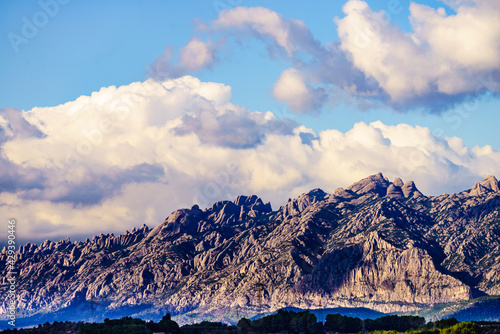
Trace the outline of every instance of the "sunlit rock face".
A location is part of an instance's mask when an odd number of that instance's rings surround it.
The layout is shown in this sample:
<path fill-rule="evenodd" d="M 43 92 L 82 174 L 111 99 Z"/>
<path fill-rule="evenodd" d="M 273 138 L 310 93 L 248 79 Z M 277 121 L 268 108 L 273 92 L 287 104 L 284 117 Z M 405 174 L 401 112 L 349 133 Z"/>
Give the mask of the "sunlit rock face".
<path fill-rule="evenodd" d="M 340 188 L 330 195 L 317 188 L 290 201 L 275 211 L 256 196 L 240 196 L 233 201 L 220 201 L 205 209 L 197 207 L 175 210 L 164 222 L 151 229 L 144 225 L 122 235 L 101 234 L 83 242 L 72 242 L 68 239 L 57 242 L 46 241 L 40 245 L 27 244 L 19 248 L 17 259 L 19 274 L 17 285 L 19 317 L 41 313 L 79 309 L 85 315 L 90 299 L 98 305 L 100 315 L 134 312 L 154 316 L 168 311 L 175 315 L 225 320 L 248 314 L 271 311 L 284 307 L 314 308 L 323 307 L 366 307 L 385 312 L 410 310 L 433 304 L 463 300 L 486 294 L 500 294 L 500 193 L 497 178 L 490 176 L 470 189 L 460 193 L 435 197 L 424 196 L 412 181 L 405 182 L 398 178 L 391 182 L 380 173 L 368 177 L 344 189 Z M 8 289 L 7 268 L 3 267 L 1 294 Z M 7 262 L 7 252 L 5 248 L 0 255 L 2 266 Z M 1 310 L 4 315 L 7 305 L 1 304 Z"/>

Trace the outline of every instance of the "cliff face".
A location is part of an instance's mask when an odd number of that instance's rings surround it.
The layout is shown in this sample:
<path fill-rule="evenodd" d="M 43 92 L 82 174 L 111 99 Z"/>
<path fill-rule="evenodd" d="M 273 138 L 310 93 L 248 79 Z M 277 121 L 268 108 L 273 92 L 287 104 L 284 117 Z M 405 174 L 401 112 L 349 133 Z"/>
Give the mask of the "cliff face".
<path fill-rule="evenodd" d="M 256 196 L 240 196 L 236 200 L 219 202 L 202 211 L 198 206 L 175 211 L 154 229 L 143 226 L 119 236 L 101 234 L 84 242 L 45 242 L 38 246 L 29 243 L 18 250 L 18 315 L 22 317 L 41 312 L 53 312 L 85 305 L 91 299 L 101 306 L 101 315 L 134 309 L 146 314 L 172 313 L 223 320 L 231 316 L 276 310 L 287 306 L 305 308 L 349 306 L 366 307 L 385 312 L 411 310 L 437 303 L 457 301 L 488 294 L 500 294 L 500 193 L 497 180 L 490 176 L 469 191 L 436 197 L 425 197 L 411 181 L 404 183 L 400 178 L 391 182 L 378 173 L 362 180 L 345 189 L 338 189 L 331 195 L 317 189 L 302 195 L 275 211 Z M 6 268 L 0 267 L 3 279 L 0 294 L 7 291 Z M 1 266 L 7 262 L 5 249 L 0 255 Z M 7 305 L 1 304 L 1 312 L 5 315 Z"/>

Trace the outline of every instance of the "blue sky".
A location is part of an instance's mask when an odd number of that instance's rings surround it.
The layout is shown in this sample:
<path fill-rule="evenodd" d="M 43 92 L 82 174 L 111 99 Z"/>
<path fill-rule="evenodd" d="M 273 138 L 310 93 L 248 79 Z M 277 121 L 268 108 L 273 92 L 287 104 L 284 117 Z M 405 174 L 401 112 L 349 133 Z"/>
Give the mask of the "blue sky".
<path fill-rule="evenodd" d="M 194 204 L 233 158 L 240 167 L 238 179 L 216 183 L 218 191 L 204 198 L 204 204 L 243 193 L 256 193 L 277 204 L 315 186 L 331 191 L 370 173 L 381 171 L 393 178 L 412 167 L 409 176 L 430 194 L 463 190 L 488 174 L 498 173 L 499 125 L 500 31 L 494 15 L 500 11 L 495 1 L 357 1 L 251 1 L 245 0 L 183 1 L 3 1 L 0 5 L 0 121 L 1 130 L 0 198 L 8 215 L 24 206 L 33 209 L 25 218 L 33 225 L 25 235 L 32 235 L 41 228 L 47 236 L 56 235 L 62 223 L 75 236 L 100 230 L 122 231 L 120 221 L 132 207 L 144 213 L 126 218 L 125 226 L 136 226 L 138 219 L 153 224 L 174 209 Z M 138 95 L 130 125 L 126 119 L 109 133 L 99 128 L 104 139 L 82 143 L 85 133 L 67 129 L 101 124 L 104 112 L 112 112 L 129 97 Z M 161 200 L 139 205 L 131 190 L 138 192 L 158 191 L 160 199 L 173 198 L 166 207 Z M 102 219 L 107 223 L 86 225 L 69 212 L 71 207 L 88 219 Z M 78 152 L 78 161 L 72 166 L 68 161 L 71 152 Z M 193 165 L 192 158 L 201 165 L 190 169 L 177 164 Z M 54 230 L 36 227 L 47 222 Z M 307 132 L 311 142 L 300 141 Z M 85 145 L 90 145 L 89 153 L 81 153 Z M 152 76 L 162 87 L 150 82 Z M 104 211 L 116 213 L 112 219 Z M 327 177 L 329 165 L 334 173 Z"/>
<path fill-rule="evenodd" d="M 195 19 L 208 22 L 217 18 L 218 10 L 231 8 L 236 5 L 265 6 L 287 17 L 304 21 L 316 38 L 324 43 L 337 39 L 338 35 L 332 18 L 342 16 L 342 2 L 318 1 L 313 5 L 304 2 L 222 0 L 218 1 L 195 1 L 187 5 L 179 1 L 70 1 L 66 4 L 58 4 L 57 13 L 26 43 L 18 44 L 19 52 L 15 52 L 7 36 L 12 32 L 22 36 L 23 18 L 33 21 L 33 15 L 43 9 L 37 1 L 3 1 L 0 15 L 1 51 L 2 77 L 0 81 L 0 106 L 28 110 L 36 106 L 54 106 L 111 85 L 119 86 L 147 78 L 147 68 L 168 44 L 178 49 L 195 34 Z M 424 111 L 416 113 L 395 112 L 386 107 L 359 112 L 358 108 L 342 104 L 324 108 L 320 117 L 295 117 L 302 123 L 316 130 L 321 130 L 332 127 L 345 131 L 358 121 L 368 122 L 380 119 L 387 124 L 407 123 L 441 129 L 449 136 L 459 136 L 470 146 L 489 144 L 498 149 L 498 141 L 494 139 L 495 125 L 500 119 L 498 98 L 484 98 L 477 111 L 458 127 L 455 122 L 448 122 L 440 115 L 434 115 Z M 281 71 L 289 67 L 290 63 L 282 59 L 272 60 L 265 56 L 265 47 L 256 41 L 251 41 L 249 45 L 239 49 L 236 45 L 221 63 L 210 70 L 202 71 L 196 74 L 203 80 L 227 83 L 233 88 L 234 102 L 247 106 L 250 110 L 289 112 L 271 96 L 272 84 Z M 371 1 L 370 6 L 375 10 L 384 10 L 389 13 L 391 22 L 407 31 L 411 30 L 408 18 L 409 1 Z M 447 8 L 448 12 L 453 12 L 445 3 L 434 1 L 422 1 L 430 6 Z"/>

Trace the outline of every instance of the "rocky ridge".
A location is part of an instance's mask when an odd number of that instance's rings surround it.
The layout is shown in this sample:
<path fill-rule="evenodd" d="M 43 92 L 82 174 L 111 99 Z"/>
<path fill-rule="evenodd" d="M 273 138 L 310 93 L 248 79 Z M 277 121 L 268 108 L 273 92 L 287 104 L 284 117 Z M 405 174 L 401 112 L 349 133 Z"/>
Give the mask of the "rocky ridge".
<path fill-rule="evenodd" d="M 380 173 L 328 194 L 318 188 L 303 194 L 276 210 L 256 196 L 240 196 L 233 201 L 220 201 L 203 210 L 196 205 L 189 209 L 176 210 L 152 230 L 145 225 L 122 235 L 101 234 L 83 242 L 72 242 L 68 239 L 57 242 L 46 241 L 40 245 L 27 244 L 19 248 L 16 263 L 20 272 L 18 284 L 18 316 L 24 317 L 43 312 L 59 312 L 80 307 L 83 313 L 90 300 L 95 301 L 101 309 L 102 316 L 113 312 L 138 313 L 154 316 L 168 312 L 181 316 L 207 319 L 226 320 L 244 314 L 250 315 L 286 307 L 311 308 L 326 307 L 366 307 L 383 312 L 412 310 L 439 303 L 459 301 L 485 295 L 500 294 L 500 195 L 498 179 L 489 176 L 469 190 L 455 194 L 432 197 L 424 196 L 412 181 L 404 182 L 397 177 L 392 183 Z M 6 268 L 0 267 L 3 276 L 0 292 L 7 293 Z M 6 264 L 6 249 L 0 253 L 0 263 Z M 5 315 L 7 305 L 1 303 L 0 312 Z"/>

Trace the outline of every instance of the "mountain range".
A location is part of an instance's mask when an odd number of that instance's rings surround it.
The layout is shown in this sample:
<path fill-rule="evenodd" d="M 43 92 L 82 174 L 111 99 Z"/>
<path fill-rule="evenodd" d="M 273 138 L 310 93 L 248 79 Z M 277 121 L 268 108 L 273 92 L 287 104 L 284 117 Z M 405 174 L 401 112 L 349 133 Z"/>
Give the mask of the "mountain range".
<path fill-rule="evenodd" d="M 28 243 L 18 249 L 16 265 L 19 271 L 17 286 L 18 304 L 18 317 L 35 324 L 43 319 L 64 320 L 86 320 L 125 315 L 134 315 L 156 320 L 169 311 L 181 323 L 204 319 L 231 322 L 243 316 L 249 317 L 283 308 L 316 309 L 365 308 L 380 312 L 408 312 L 413 313 L 447 303 L 458 303 L 481 297 L 500 295 L 500 192 L 498 179 L 490 175 L 467 191 L 439 196 L 424 196 L 412 181 L 404 183 L 400 178 L 390 181 L 380 173 L 360 180 L 345 189 L 339 188 L 331 195 L 317 188 L 292 199 L 276 210 L 256 196 L 240 196 L 232 201 L 220 201 L 202 210 L 196 205 L 188 209 L 176 210 L 154 229 L 144 225 L 120 235 L 100 234 L 90 240 L 71 242 L 69 238 L 58 242 L 46 241 L 39 245 Z M 6 295 L 9 285 L 7 281 L 7 252 L 5 247 L 0 254 L 1 294 Z M 5 319 L 8 306 L 3 300 L 0 311 Z M 500 320 L 500 314 L 490 320 Z"/>

